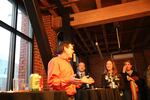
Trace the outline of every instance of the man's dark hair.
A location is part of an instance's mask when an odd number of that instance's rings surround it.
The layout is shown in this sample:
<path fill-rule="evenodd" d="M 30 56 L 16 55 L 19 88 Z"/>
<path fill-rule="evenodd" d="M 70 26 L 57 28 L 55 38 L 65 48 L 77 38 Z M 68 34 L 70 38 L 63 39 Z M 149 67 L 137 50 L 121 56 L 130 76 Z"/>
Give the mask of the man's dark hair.
<path fill-rule="evenodd" d="M 132 62 L 130 60 L 126 60 L 125 62 L 124 60 L 124 65 L 126 63 L 130 63 L 132 66 Z"/>
<path fill-rule="evenodd" d="M 60 54 L 64 51 L 64 47 L 68 48 L 70 43 L 72 46 L 73 44 L 69 41 L 63 41 L 63 43 L 62 41 L 58 47 L 57 53 Z"/>
<path fill-rule="evenodd" d="M 134 70 L 135 68 L 136 67 L 132 64 L 131 60 L 128 60 L 124 61 L 124 66 L 126 63 L 130 63 L 132 67 L 131 69 Z"/>

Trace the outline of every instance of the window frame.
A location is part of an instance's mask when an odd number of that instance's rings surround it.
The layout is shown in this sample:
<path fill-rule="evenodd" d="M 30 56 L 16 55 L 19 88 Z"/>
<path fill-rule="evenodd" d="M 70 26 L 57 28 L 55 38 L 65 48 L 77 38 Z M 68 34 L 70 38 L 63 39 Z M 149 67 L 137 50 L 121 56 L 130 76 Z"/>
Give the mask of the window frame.
<path fill-rule="evenodd" d="M 27 72 L 26 74 L 29 79 L 29 77 L 32 71 L 33 63 L 33 31 L 32 33 L 32 38 L 31 38 L 28 36 L 17 30 L 17 19 L 18 11 L 19 7 L 18 9 L 18 4 L 16 2 L 12 3 L 11 1 L 11 3 L 13 7 L 12 10 L 13 8 L 12 13 L 12 24 L 11 26 L 0 20 L 0 27 L 4 28 L 5 29 L 11 33 L 10 38 L 10 43 L 9 54 L 8 65 L 7 80 L 6 91 L 14 89 L 13 88 L 13 83 L 15 64 L 15 57 L 16 41 L 16 37 L 18 36 L 23 39 L 27 41 L 28 43 L 29 41 L 29 49 L 30 47 L 29 51 L 27 51 L 29 55 L 27 59 L 29 60 L 26 62 L 30 62 L 27 64 L 29 64 L 27 68 Z M 28 79 L 25 81 L 28 82 Z M 29 29 L 30 30 L 32 31 L 33 30 Z M 30 68 L 28 67 L 31 66 Z M 31 25 L 30 26 L 31 28 Z"/>

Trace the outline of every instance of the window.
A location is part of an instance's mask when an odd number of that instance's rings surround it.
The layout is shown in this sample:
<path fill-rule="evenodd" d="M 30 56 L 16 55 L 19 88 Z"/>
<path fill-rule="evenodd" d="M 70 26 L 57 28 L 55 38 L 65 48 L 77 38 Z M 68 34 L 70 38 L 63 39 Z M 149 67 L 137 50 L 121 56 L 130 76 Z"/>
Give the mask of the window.
<path fill-rule="evenodd" d="M 18 9 L 17 22 L 17 30 L 30 37 L 31 38 L 32 38 L 32 34 L 30 29 L 31 27 L 31 26 L 28 16 L 22 12 L 22 11 Z"/>
<path fill-rule="evenodd" d="M 9 25 L 11 25 L 12 11 L 12 4 L 6 0 L 0 0 L 0 14 L 1 12 L 0 16 L 0 20 L 8 24 Z"/>
<path fill-rule="evenodd" d="M 0 53 L 0 90 L 4 91 L 6 88 L 7 79 L 8 65 L 9 53 L 10 39 L 10 32 L 0 27 L 0 33 L 1 31 L 0 38 L 0 48 L 1 46 Z M 4 44 L 5 42 L 5 46 Z M 2 34 L 3 33 L 5 34 Z"/>
<path fill-rule="evenodd" d="M 1 49 L 0 50 L 0 91 L 12 90 L 13 82 L 13 78 L 21 78 L 25 79 L 25 82 L 28 83 L 29 74 L 30 74 L 32 66 L 32 42 L 33 40 L 32 35 L 33 37 L 32 31 L 32 27 L 31 27 L 29 19 L 27 15 L 19 9 L 17 8 L 15 3 L 12 3 L 6 0 L 0 0 L 0 42 Z"/>
<path fill-rule="evenodd" d="M 27 82 L 29 74 L 28 76 L 28 70 L 29 70 L 28 66 L 32 66 L 30 65 L 31 61 L 31 56 L 30 58 L 31 52 L 31 43 L 23 39 L 18 36 L 17 37 L 16 42 L 15 61 L 15 65 L 14 78 L 17 79 L 25 79 L 26 84 Z"/>

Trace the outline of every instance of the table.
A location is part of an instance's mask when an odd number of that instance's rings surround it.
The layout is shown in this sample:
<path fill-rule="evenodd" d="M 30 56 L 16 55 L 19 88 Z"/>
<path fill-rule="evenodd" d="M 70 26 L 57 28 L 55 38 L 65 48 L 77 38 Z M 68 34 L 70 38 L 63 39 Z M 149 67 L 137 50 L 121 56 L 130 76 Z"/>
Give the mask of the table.
<path fill-rule="evenodd" d="M 7 92 L 1 92 L 0 95 L 0 99 L 3 100 L 68 100 L 68 95 L 67 97 L 66 92 L 62 91 L 63 92 L 53 91 L 44 91 L 42 92 L 14 92 L 10 93 L 12 92 L 8 93 L 9 92 L 5 93 Z"/>
<path fill-rule="evenodd" d="M 76 95 L 76 100 L 124 100 L 121 98 L 124 98 L 120 96 L 120 93 L 118 89 L 114 89 L 102 88 L 95 88 L 97 89 L 92 89 L 82 90 L 78 90 L 77 94 Z"/>

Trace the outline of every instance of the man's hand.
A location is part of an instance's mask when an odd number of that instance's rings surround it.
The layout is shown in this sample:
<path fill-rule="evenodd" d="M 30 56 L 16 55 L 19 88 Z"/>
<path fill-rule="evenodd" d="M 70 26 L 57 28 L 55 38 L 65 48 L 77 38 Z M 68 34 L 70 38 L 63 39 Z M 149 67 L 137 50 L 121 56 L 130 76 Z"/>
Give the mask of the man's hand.
<path fill-rule="evenodd" d="M 75 75 L 71 76 L 70 81 L 71 84 L 79 85 L 83 84 L 82 83 L 81 79 L 77 78 L 74 77 L 77 75 L 73 74 Z"/>
<path fill-rule="evenodd" d="M 95 82 L 93 78 L 91 77 L 87 78 L 89 79 L 89 84 L 91 84 Z"/>
<path fill-rule="evenodd" d="M 123 68 L 122 72 L 125 73 L 126 71 L 127 66 L 125 66 L 127 65 L 123 66 Z"/>

